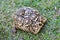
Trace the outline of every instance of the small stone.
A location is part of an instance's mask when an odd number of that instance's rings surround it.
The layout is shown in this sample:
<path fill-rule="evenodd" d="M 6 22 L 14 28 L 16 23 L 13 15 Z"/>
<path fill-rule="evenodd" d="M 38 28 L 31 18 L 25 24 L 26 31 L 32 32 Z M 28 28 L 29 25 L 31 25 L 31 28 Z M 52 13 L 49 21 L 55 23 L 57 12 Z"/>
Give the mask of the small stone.
<path fill-rule="evenodd" d="M 23 38 L 19 38 L 19 40 L 25 40 Z"/>

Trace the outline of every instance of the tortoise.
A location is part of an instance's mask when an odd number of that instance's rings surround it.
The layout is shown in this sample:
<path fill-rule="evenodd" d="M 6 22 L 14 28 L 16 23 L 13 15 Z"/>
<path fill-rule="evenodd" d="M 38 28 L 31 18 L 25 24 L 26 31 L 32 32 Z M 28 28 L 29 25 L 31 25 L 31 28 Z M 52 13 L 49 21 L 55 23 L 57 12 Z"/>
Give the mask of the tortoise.
<path fill-rule="evenodd" d="M 14 20 L 13 23 L 14 26 L 12 26 L 16 29 L 20 29 L 28 32 L 32 32 L 33 34 L 37 34 L 43 26 L 47 20 L 46 18 L 41 15 L 40 15 L 39 11 L 30 7 L 21 7 L 23 8 L 19 8 L 15 13 L 13 17 Z"/>

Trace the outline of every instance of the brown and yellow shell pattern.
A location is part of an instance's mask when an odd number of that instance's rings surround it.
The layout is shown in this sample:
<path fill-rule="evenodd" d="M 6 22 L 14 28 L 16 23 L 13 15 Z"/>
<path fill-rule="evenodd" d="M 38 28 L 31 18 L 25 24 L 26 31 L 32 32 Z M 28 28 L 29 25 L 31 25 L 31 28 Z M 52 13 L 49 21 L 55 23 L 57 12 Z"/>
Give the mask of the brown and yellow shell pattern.
<path fill-rule="evenodd" d="M 45 17 L 41 16 L 39 12 L 36 10 L 32 8 L 28 7 L 24 7 L 19 9 L 18 9 L 14 15 L 13 17 L 14 21 L 13 24 L 15 28 L 23 30 L 29 32 L 33 32 L 31 33 L 37 34 L 42 27 L 45 23 L 47 19 Z"/>

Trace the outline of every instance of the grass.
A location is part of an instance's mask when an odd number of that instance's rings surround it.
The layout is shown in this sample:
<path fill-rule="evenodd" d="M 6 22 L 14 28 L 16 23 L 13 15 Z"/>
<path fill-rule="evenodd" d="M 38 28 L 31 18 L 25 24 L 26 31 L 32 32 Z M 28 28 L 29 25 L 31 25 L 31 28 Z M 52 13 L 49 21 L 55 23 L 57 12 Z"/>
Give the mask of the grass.
<path fill-rule="evenodd" d="M 59 13 L 60 7 L 60 0 L 0 0 L 0 40 L 20 40 L 21 36 L 24 40 L 60 40 L 60 11 Z M 17 32 L 18 33 L 14 34 L 11 33 L 12 25 L 11 25 L 13 21 L 12 18 L 12 16 L 17 9 L 21 7 L 25 7 L 23 6 L 30 7 L 37 9 L 40 13 L 40 14 L 44 16 L 48 19 L 47 22 L 41 30 L 37 35 L 35 35 L 31 33 L 25 32 L 21 30 L 17 30 Z"/>

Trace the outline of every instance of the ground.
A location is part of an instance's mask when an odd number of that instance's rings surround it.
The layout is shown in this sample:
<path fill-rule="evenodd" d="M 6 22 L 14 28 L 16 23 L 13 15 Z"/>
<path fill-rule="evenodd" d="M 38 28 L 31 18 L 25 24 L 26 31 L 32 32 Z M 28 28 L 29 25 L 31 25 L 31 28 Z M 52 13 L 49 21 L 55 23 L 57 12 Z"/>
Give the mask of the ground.
<path fill-rule="evenodd" d="M 60 0 L 0 0 L 0 40 L 20 40 L 24 39 L 25 40 L 60 40 Z M 38 10 L 40 13 L 42 15 L 47 18 L 47 21 L 43 28 L 41 29 L 39 33 L 35 35 L 31 33 L 20 30 L 16 30 L 18 31 L 14 34 L 13 35 L 11 31 L 12 29 L 12 24 L 13 20 L 12 16 L 17 9 L 21 7 L 25 7 L 23 6 L 30 7 L 31 7 Z"/>

